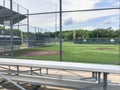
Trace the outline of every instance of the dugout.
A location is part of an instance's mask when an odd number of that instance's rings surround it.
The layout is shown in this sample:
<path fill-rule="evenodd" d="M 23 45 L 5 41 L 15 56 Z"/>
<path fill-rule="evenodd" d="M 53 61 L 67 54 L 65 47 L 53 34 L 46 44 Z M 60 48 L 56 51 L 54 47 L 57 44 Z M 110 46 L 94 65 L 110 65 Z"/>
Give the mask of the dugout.
<path fill-rule="evenodd" d="M 0 46 L 8 45 L 6 46 L 10 45 L 10 41 L 11 37 L 7 35 L 6 36 L 0 35 Z M 21 38 L 17 36 L 13 36 L 13 45 L 21 45 L 22 43 L 21 42 Z"/>
<path fill-rule="evenodd" d="M 50 38 L 49 33 L 43 33 L 45 34 L 39 33 L 41 34 L 37 34 L 36 33 L 35 38 L 36 36 L 34 44 L 36 46 L 45 46 L 50 44 Z"/>

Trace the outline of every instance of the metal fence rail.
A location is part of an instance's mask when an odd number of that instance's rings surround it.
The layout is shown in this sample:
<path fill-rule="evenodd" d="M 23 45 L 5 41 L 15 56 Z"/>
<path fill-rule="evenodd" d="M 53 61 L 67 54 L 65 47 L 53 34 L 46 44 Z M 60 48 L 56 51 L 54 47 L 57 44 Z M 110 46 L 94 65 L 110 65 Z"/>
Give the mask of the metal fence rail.
<path fill-rule="evenodd" d="M 12 81 L 13 80 L 0 73 L 0 77 L 2 77 L 3 81 L 5 79 L 7 81 L 11 83 L 17 87 L 18 88 L 22 90 L 27 90 L 25 89 L 16 83 Z"/>

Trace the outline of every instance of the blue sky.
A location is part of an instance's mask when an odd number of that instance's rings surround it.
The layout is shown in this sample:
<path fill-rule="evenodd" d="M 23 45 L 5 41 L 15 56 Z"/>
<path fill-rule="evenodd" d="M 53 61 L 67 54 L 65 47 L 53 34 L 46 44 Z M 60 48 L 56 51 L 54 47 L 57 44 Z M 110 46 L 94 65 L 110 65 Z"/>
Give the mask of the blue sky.
<path fill-rule="evenodd" d="M 101 0 L 101 2 L 100 2 L 95 5 L 97 7 L 95 8 L 106 7 L 115 7 L 119 5 L 119 0 Z"/>
<path fill-rule="evenodd" d="M 119 27 L 119 10 L 111 10 L 107 11 L 93 12 L 85 12 L 77 15 L 77 14 L 72 17 L 68 18 L 68 20 L 65 20 L 64 27 L 66 29 L 76 28 L 77 29 L 81 28 L 86 29 L 102 28 L 107 28 L 112 27 L 114 29 L 118 29 Z M 94 8 L 109 8 L 118 7 L 119 5 L 119 0 L 97 0 L 98 2 L 94 4 Z M 78 15 L 82 16 L 80 19 L 76 20 L 75 21 L 74 16 L 80 16 Z"/>
<path fill-rule="evenodd" d="M 64 30 L 69 29 L 67 30 L 74 29 L 81 29 L 79 28 L 87 29 L 91 29 L 89 30 L 96 28 L 103 28 L 114 27 L 112 28 L 117 29 L 119 24 L 118 25 L 119 19 L 119 10 L 111 10 L 107 11 L 103 11 L 89 12 L 71 13 L 63 14 L 63 28 Z M 118 7 L 119 5 L 119 0 L 63 0 L 63 10 L 67 10 L 84 9 L 90 9 L 101 8 Z M 30 13 L 37 13 L 49 11 L 54 11 L 59 10 L 59 0 L 34 0 L 36 1 L 30 0 L 12 0 L 15 1 L 17 3 L 30 10 Z M 49 29 L 52 31 L 54 31 L 55 23 L 55 14 L 51 15 L 46 15 L 34 16 L 30 16 L 30 23 L 32 26 L 36 26 Z M 57 24 L 58 26 L 59 27 L 59 16 L 57 13 Z M 58 30 L 60 29 L 58 28 Z"/>

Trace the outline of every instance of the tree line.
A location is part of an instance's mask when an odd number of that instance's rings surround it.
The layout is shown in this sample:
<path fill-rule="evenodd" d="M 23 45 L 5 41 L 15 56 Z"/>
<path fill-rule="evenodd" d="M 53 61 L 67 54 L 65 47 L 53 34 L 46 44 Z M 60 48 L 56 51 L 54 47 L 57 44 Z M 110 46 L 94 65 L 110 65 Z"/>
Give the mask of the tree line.
<path fill-rule="evenodd" d="M 90 30 L 92 31 L 88 30 L 79 29 L 77 30 L 71 30 L 63 31 L 62 34 L 62 38 L 65 40 L 81 39 L 94 38 L 120 38 L 120 30 L 114 30 L 110 27 L 106 29 L 98 28 L 100 29 Z M 21 37 L 21 35 L 22 33 L 22 37 L 25 38 L 27 37 L 28 33 L 26 32 L 20 31 L 22 30 L 14 29 L 13 32 L 13 36 L 17 36 Z M 6 29 L 5 28 L 5 31 L 3 27 L 0 27 L 0 35 L 10 35 L 10 29 Z M 50 33 L 50 37 L 53 38 L 59 38 L 60 34 L 60 32 L 58 31 L 54 32 L 48 32 L 46 33 Z M 33 37 L 33 34 L 35 37 L 35 33 L 33 33 L 29 32 L 29 37 Z M 40 34 L 42 33 L 38 33 L 36 34 Z"/>
<path fill-rule="evenodd" d="M 80 39 L 95 38 L 120 38 L 120 30 L 114 30 L 111 28 L 104 29 L 100 28 L 99 29 L 91 30 L 93 31 L 80 29 L 79 30 L 75 30 L 63 31 L 62 34 L 63 39 L 66 40 Z M 56 38 L 55 37 L 59 38 L 60 34 L 58 30 L 57 32 L 51 32 L 50 35 L 52 38 Z"/>

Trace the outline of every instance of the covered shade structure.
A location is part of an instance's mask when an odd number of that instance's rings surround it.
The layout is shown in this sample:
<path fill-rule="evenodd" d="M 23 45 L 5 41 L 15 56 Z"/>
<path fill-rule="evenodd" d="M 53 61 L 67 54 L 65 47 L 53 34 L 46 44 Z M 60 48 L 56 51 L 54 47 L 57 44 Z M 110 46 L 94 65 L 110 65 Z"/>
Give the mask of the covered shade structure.
<path fill-rule="evenodd" d="M 26 18 L 27 18 L 27 16 L 14 11 L 12 11 L 9 9 L 5 7 L 1 6 L 0 7 L 0 24 L 2 24 L 3 26 L 5 20 L 6 21 L 10 21 L 11 15 L 14 15 L 12 16 L 13 18 L 13 24 L 15 24 Z"/>

